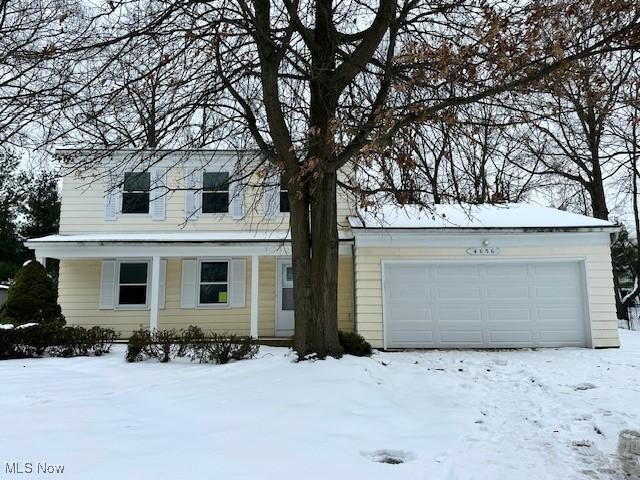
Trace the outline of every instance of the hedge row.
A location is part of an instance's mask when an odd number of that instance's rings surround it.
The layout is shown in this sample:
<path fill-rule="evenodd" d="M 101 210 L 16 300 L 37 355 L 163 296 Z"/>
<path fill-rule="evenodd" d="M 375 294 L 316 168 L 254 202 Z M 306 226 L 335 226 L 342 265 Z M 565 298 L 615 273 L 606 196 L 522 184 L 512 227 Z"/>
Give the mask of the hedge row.
<path fill-rule="evenodd" d="M 11 328 L 0 328 L 0 359 L 40 357 L 44 355 L 63 357 L 85 356 L 92 354 L 98 356 L 109 352 L 113 343 L 118 337 L 118 333 L 111 329 L 107 329 L 95 326 L 89 329 L 76 326 L 65 326 L 60 322 L 49 322 L 41 324 L 36 324 Z"/>
<path fill-rule="evenodd" d="M 173 329 L 152 331 L 144 328 L 134 332 L 129 339 L 126 355 L 126 361 L 131 362 L 142 361 L 146 359 L 156 359 L 164 363 L 176 358 L 185 358 L 202 363 L 210 363 L 225 364 L 232 360 L 239 360 L 252 358 L 258 353 L 259 347 L 257 340 L 247 336 L 241 336 L 211 333 L 206 334 L 200 327 L 190 326 L 179 331 Z"/>

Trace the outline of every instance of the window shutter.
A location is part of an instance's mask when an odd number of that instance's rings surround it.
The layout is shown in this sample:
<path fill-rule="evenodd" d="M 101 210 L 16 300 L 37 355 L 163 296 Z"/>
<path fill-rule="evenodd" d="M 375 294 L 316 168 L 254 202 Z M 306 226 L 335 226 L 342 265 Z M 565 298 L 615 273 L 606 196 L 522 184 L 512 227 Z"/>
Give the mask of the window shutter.
<path fill-rule="evenodd" d="M 165 184 L 166 168 L 154 168 L 151 172 L 151 180 L 152 184 L 150 212 L 153 220 L 164 220 L 165 218 L 167 192 L 165 188 Z"/>
<path fill-rule="evenodd" d="M 280 208 L 279 203 L 279 199 L 280 187 L 277 175 L 272 175 L 264 180 L 269 184 L 265 186 L 264 196 L 265 204 L 265 218 L 270 219 L 276 215 Z"/>
<path fill-rule="evenodd" d="M 100 290 L 99 309 L 113 309 L 115 304 L 115 294 L 116 270 L 117 262 L 114 260 L 103 260 L 101 268 L 101 277 Z"/>
<path fill-rule="evenodd" d="M 199 189 L 201 185 L 201 180 L 202 172 L 194 168 L 187 168 L 186 179 L 186 188 L 188 189 L 185 193 L 185 217 L 187 220 L 192 219 L 196 220 L 199 209 L 199 205 L 200 193 Z"/>
<path fill-rule="evenodd" d="M 116 173 L 109 173 L 105 179 L 105 201 L 104 220 L 116 220 L 119 207 L 120 192 L 119 177 Z"/>
<path fill-rule="evenodd" d="M 160 259 L 160 264 L 159 299 L 159 309 L 165 309 L 166 289 L 166 283 L 167 263 L 167 259 Z"/>
<path fill-rule="evenodd" d="M 246 268 L 246 259 L 232 259 L 230 262 L 230 284 L 231 306 L 237 308 L 241 308 L 245 307 Z"/>
<path fill-rule="evenodd" d="M 196 280 L 197 272 L 197 261 L 194 259 L 184 259 L 182 263 L 181 299 L 181 308 L 195 308 L 196 304 L 196 290 L 197 284 Z"/>
<path fill-rule="evenodd" d="M 241 181 L 237 181 L 233 183 L 231 212 L 234 219 L 239 219 L 243 218 L 244 214 L 245 191 L 244 186 Z"/>

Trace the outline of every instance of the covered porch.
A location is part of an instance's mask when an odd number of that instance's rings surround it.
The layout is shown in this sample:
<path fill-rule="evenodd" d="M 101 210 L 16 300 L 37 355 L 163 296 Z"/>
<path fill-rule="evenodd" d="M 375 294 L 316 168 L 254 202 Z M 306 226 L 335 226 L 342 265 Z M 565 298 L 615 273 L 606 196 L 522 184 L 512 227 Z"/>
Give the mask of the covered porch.
<path fill-rule="evenodd" d="M 180 329 L 195 324 L 207 331 L 251 336 L 264 341 L 281 342 L 293 335 L 294 321 L 292 301 L 292 273 L 290 259 L 290 243 L 285 232 L 272 232 L 261 236 L 252 232 L 194 232 L 188 233 L 95 234 L 57 235 L 28 241 L 28 246 L 34 250 L 40 263 L 49 258 L 60 259 L 59 301 L 69 324 L 88 326 L 98 325 L 115 329 L 125 338 L 133 331 L 142 327 L 153 329 Z M 340 246 L 339 289 L 339 327 L 345 330 L 353 330 L 353 270 L 350 240 L 344 239 Z M 137 295 L 145 300 L 134 305 L 129 301 Z M 146 271 L 145 277 L 135 279 L 136 271 Z M 212 278 L 208 272 L 214 271 Z"/>

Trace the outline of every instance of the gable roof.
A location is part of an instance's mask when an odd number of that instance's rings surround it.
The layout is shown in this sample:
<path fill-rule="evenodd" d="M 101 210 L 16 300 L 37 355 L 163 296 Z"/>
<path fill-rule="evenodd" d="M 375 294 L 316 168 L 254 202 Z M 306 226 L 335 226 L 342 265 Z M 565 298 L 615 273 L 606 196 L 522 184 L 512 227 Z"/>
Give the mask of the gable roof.
<path fill-rule="evenodd" d="M 350 226 L 355 229 L 475 229 L 519 229 L 542 230 L 587 229 L 602 229 L 613 230 L 618 229 L 614 223 L 607 221 L 538 205 L 519 203 L 494 205 L 445 204 L 435 205 L 430 210 L 417 205 L 406 205 L 402 207 L 394 205 L 387 205 L 377 212 L 360 212 L 358 217 L 349 217 Z"/>

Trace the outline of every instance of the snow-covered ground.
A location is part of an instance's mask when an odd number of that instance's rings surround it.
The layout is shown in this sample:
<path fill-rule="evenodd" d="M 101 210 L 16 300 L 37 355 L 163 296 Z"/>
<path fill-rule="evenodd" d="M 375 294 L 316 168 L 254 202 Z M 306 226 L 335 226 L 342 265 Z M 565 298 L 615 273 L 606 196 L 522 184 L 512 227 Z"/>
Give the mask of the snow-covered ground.
<path fill-rule="evenodd" d="M 0 478 L 39 478 L 34 475 L 7 474 L 4 462 L 64 464 L 64 475 L 42 475 L 85 480 L 116 479 L 327 479 L 532 480 L 624 477 L 616 456 L 618 433 L 624 429 L 640 429 L 640 332 L 621 331 L 623 348 L 608 350 L 567 349 L 532 351 L 476 352 L 472 351 L 381 353 L 370 359 L 347 357 L 341 360 L 293 363 L 285 348 L 262 348 L 258 359 L 222 366 L 175 363 L 125 364 L 122 346 L 103 358 L 13 360 L 0 362 Z M 397 465 L 374 462 L 380 449 L 407 460 Z"/>

